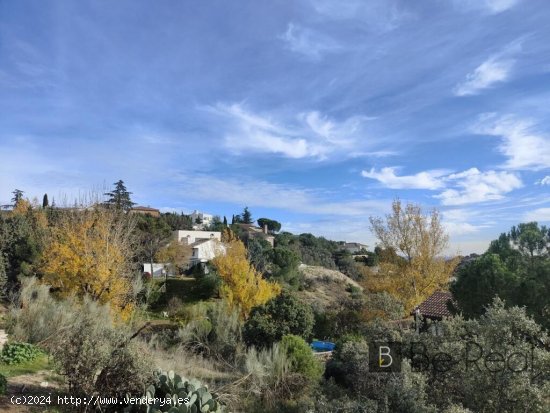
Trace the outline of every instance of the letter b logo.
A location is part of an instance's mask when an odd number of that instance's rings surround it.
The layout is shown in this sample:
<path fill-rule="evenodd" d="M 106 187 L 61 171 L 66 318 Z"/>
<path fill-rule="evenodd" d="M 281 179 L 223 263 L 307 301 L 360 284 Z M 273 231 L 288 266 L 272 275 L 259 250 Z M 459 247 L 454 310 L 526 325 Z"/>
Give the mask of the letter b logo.
<path fill-rule="evenodd" d="M 369 344 L 369 371 L 374 372 L 399 372 L 401 367 L 401 344 L 394 342 L 373 342 Z"/>

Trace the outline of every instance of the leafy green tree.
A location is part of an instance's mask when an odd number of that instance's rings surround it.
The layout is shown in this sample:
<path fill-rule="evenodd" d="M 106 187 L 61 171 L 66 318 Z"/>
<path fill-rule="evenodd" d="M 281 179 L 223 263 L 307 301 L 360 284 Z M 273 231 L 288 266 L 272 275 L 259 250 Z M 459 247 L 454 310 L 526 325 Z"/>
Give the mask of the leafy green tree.
<path fill-rule="evenodd" d="M 298 266 L 300 262 L 300 258 L 298 254 L 292 250 L 284 247 L 276 247 L 268 251 L 269 255 L 273 264 L 271 270 L 272 277 L 280 279 L 290 285 L 297 287 L 300 281 L 300 275 L 298 271 Z"/>
<path fill-rule="evenodd" d="M 273 232 L 279 232 L 281 228 L 281 224 L 277 221 L 266 218 L 261 218 L 257 220 L 258 225 L 263 228 L 266 224 L 267 226 L 268 231 Z"/>
<path fill-rule="evenodd" d="M 459 270 L 457 274 L 457 281 L 451 285 L 451 291 L 455 299 L 459 304 L 460 311 L 467 317 L 478 317 L 485 312 L 485 307 L 488 306 L 496 295 L 504 299 L 512 299 L 517 283 L 517 278 L 515 274 L 507 268 L 498 255 L 494 254 L 485 254 L 478 259 L 471 262 Z"/>
<path fill-rule="evenodd" d="M 162 213 L 158 219 L 168 225 L 172 231 L 181 230 L 191 230 L 193 225 L 191 217 L 188 215 L 183 214 L 183 212 L 179 214 L 174 212 L 170 212 L 166 213 Z"/>
<path fill-rule="evenodd" d="M 284 292 L 261 306 L 253 308 L 244 326 L 243 335 L 244 340 L 249 346 L 253 345 L 257 347 L 268 347 L 274 343 L 281 340 L 284 335 L 291 334 L 299 335 L 305 339 L 309 339 L 312 331 L 314 320 L 313 312 L 310 306 L 299 299 L 294 295 L 288 292 Z"/>
<path fill-rule="evenodd" d="M 105 203 L 118 209 L 126 211 L 130 210 L 135 203 L 131 201 L 130 195 L 133 194 L 128 191 L 122 180 L 117 181 L 119 182 L 114 183 L 115 187 L 113 191 L 105 193 L 109 198 Z"/>
<path fill-rule="evenodd" d="M 247 243 L 248 260 L 257 270 L 263 274 L 267 271 L 270 264 L 270 260 L 269 253 L 271 249 L 271 245 L 265 240 L 260 238 L 250 238 Z"/>
<path fill-rule="evenodd" d="M 458 309 L 467 316 L 474 317 L 482 314 L 495 296 L 501 297 L 510 305 L 516 305 L 525 306 L 529 314 L 545 327 L 550 327 L 550 302 L 548 298 L 550 294 L 550 257 L 549 252 L 550 238 L 547 228 L 543 226 L 539 227 L 537 223 L 533 222 L 512 227 L 509 233 L 501 234 L 499 238 L 491 243 L 487 252 L 478 258 L 458 270 L 456 280 L 451 286 L 451 290 L 458 304 Z"/>

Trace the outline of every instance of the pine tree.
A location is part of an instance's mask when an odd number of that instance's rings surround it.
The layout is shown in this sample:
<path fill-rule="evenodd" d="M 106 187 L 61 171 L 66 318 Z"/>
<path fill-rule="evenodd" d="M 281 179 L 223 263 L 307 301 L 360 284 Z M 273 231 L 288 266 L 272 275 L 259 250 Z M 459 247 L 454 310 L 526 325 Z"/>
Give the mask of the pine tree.
<path fill-rule="evenodd" d="M 117 181 L 119 182 L 114 183 L 115 189 L 110 192 L 104 194 L 110 197 L 106 202 L 107 205 L 113 206 L 117 209 L 126 211 L 130 210 L 135 203 L 132 202 L 130 196 L 132 193 L 127 191 L 127 189 L 122 180 Z"/>
<path fill-rule="evenodd" d="M 42 205 L 43 208 L 47 208 L 49 205 L 48 197 L 47 192 L 45 195 L 44 193 Z"/>
<path fill-rule="evenodd" d="M 226 227 L 227 227 L 228 223 L 226 216 L 224 216 L 223 221 L 223 226 Z"/>
<path fill-rule="evenodd" d="M 23 195 L 24 191 L 17 189 L 16 189 L 11 193 L 14 195 L 12 199 L 10 200 L 12 201 L 14 206 L 22 199 L 23 199 Z"/>
<path fill-rule="evenodd" d="M 252 215 L 248 208 L 249 207 L 245 207 L 241 216 L 241 221 L 246 224 L 252 224 L 253 222 Z"/>

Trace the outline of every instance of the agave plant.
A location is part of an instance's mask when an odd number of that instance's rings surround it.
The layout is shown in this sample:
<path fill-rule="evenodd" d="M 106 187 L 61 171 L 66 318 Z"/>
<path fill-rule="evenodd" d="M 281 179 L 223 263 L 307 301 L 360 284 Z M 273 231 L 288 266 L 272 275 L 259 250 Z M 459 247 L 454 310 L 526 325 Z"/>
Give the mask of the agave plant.
<path fill-rule="evenodd" d="M 143 406 L 131 405 L 125 410 L 128 412 L 133 412 L 137 410 L 145 411 L 147 413 L 207 413 L 211 412 L 220 413 L 224 411 L 222 404 L 216 400 L 216 396 L 209 392 L 207 386 L 195 379 L 189 380 L 171 371 L 167 372 L 157 372 L 157 377 L 156 384 L 148 387 L 145 393 L 146 400 L 154 400 L 154 403 Z"/>

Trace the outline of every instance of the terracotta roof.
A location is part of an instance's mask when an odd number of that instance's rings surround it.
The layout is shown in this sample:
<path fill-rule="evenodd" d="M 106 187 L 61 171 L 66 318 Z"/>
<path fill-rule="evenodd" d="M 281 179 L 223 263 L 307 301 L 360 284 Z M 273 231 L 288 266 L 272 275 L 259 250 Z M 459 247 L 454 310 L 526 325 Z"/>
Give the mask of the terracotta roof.
<path fill-rule="evenodd" d="M 416 307 L 412 310 L 411 315 L 415 314 L 417 310 L 419 310 L 419 314 L 425 317 L 432 318 L 436 318 L 440 319 L 444 317 L 448 317 L 452 315 L 448 308 L 447 304 L 449 301 L 453 301 L 451 292 L 437 291 L 439 292 L 435 292 L 422 303 Z"/>

